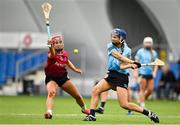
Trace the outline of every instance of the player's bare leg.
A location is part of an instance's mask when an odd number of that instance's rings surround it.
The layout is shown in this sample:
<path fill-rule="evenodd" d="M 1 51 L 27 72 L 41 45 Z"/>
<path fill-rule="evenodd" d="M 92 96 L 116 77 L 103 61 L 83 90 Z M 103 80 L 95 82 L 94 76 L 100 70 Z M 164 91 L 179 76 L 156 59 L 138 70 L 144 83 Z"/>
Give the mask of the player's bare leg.
<path fill-rule="evenodd" d="M 154 81 L 155 80 L 151 79 L 149 80 L 148 81 L 147 88 L 145 94 L 145 99 L 149 99 L 147 98 L 152 94 L 154 87 Z"/>
<path fill-rule="evenodd" d="M 132 102 L 131 93 L 131 91 L 129 87 L 128 89 L 128 102 Z M 128 110 L 128 115 L 133 115 L 133 112 L 130 110 Z"/>
<path fill-rule="evenodd" d="M 91 96 L 91 100 L 90 111 L 90 115 L 89 115 L 83 120 L 88 121 L 96 121 L 95 110 L 98 104 L 99 96 L 101 93 L 107 91 L 112 88 L 110 84 L 104 79 L 103 79 L 100 81 L 99 82 L 95 87 L 94 85 Z"/>
<path fill-rule="evenodd" d="M 102 102 L 106 102 L 107 100 L 108 95 L 108 91 L 104 92 L 102 92 L 101 95 L 101 100 Z"/>
<path fill-rule="evenodd" d="M 73 97 L 76 101 L 78 105 L 82 108 L 82 112 L 86 114 L 89 114 L 89 110 L 86 109 L 86 106 L 83 99 L 78 90 L 73 83 L 69 80 L 67 81 L 63 84 L 61 88 Z"/>
<path fill-rule="evenodd" d="M 140 112 L 143 112 L 143 108 L 133 103 L 129 102 L 128 101 L 128 90 L 124 88 L 120 87 L 117 87 L 117 94 L 119 103 L 122 108 L 134 111 L 142 113 Z"/>
<path fill-rule="evenodd" d="M 128 90 L 124 88 L 120 87 L 117 87 L 117 91 L 118 101 L 121 107 L 127 110 L 135 111 L 143 114 L 147 116 L 152 120 L 157 123 L 159 123 L 159 119 L 157 115 L 152 112 L 146 109 L 145 109 L 134 103 L 128 102 Z"/>
<path fill-rule="evenodd" d="M 132 102 L 131 96 L 131 92 L 129 87 L 127 91 L 128 91 L 128 102 Z"/>
<path fill-rule="evenodd" d="M 108 91 L 104 91 L 106 92 L 102 92 L 100 95 L 101 98 L 101 102 L 100 107 L 95 110 L 97 113 L 103 114 L 104 113 L 104 109 L 107 99 L 108 95 Z"/>
<path fill-rule="evenodd" d="M 56 94 L 58 87 L 59 86 L 55 83 L 57 82 L 51 81 L 47 84 L 47 91 L 48 93 L 46 103 L 47 111 L 44 115 L 46 119 L 51 119 L 52 118 L 52 114 L 53 104 L 54 98 Z"/>
<path fill-rule="evenodd" d="M 92 91 L 91 98 L 91 105 L 90 109 L 95 109 L 97 106 L 99 98 L 99 95 L 103 92 L 107 91 L 107 90 L 111 89 L 111 85 L 108 84 L 106 80 L 102 79 L 96 86 L 94 86 Z"/>
<path fill-rule="evenodd" d="M 145 98 L 145 92 L 147 84 L 147 80 L 144 78 L 142 78 L 140 82 L 140 86 L 139 97 L 139 102 L 141 107 L 145 107 L 145 102 L 144 104 Z"/>

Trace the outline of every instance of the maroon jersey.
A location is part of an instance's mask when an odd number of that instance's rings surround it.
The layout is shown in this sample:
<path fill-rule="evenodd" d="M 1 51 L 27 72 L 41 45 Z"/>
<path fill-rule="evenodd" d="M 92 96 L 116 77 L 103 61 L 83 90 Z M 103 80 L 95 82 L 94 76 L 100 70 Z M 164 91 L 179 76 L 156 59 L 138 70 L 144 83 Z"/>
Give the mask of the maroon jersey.
<path fill-rule="evenodd" d="M 68 62 L 68 56 L 67 52 L 63 50 L 64 51 L 59 52 L 61 53 L 56 53 L 54 57 L 51 59 L 52 58 L 48 58 L 47 63 L 45 67 L 45 74 L 48 76 L 54 77 L 58 77 L 62 76 L 66 73 L 67 73 L 66 65 Z M 50 53 L 49 51 L 48 53 Z"/>

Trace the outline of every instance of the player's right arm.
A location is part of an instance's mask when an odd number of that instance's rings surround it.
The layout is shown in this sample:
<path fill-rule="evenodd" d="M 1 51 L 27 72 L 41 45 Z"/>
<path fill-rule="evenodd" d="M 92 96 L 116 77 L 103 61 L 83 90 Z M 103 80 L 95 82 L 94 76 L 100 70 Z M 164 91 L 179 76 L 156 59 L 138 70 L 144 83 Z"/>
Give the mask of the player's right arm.
<path fill-rule="evenodd" d="M 128 57 L 123 56 L 122 54 L 117 51 L 113 50 L 112 53 L 112 55 L 120 61 L 126 63 L 134 64 L 135 61 L 132 60 L 127 58 Z"/>
<path fill-rule="evenodd" d="M 139 67 L 137 68 L 141 67 L 141 64 L 137 62 L 127 58 L 127 57 L 124 56 L 119 52 L 115 49 L 114 48 L 112 44 L 111 43 L 107 45 L 108 51 L 108 55 L 112 55 L 113 56 L 123 63 L 135 64 Z"/>
<path fill-rule="evenodd" d="M 122 69 L 122 70 L 131 68 L 132 69 L 136 69 L 137 67 L 137 65 L 128 63 L 121 63 L 120 65 L 120 69 Z M 128 49 L 128 51 L 127 58 L 130 59 L 131 59 L 131 49 Z"/>

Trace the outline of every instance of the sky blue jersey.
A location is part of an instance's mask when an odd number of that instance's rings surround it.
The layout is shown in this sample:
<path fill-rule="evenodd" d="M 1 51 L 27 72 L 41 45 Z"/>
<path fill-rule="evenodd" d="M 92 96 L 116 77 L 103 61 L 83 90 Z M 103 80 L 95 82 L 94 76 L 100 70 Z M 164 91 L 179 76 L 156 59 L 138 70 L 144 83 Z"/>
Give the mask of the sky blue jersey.
<path fill-rule="evenodd" d="M 121 62 L 112 55 L 112 52 L 115 51 L 119 52 L 124 56 L 128 58 L 131 58 L 131 49 L 126 45 L 128 44 L 124 43 L 124 47 L 123 49 L 121 48 L 116 47 L 116 46 L 111 43 L 109 43 L 107 44 L 108 56 L 108 71 L 111 70 L 117 71 L 117 72 L 125 74 L 129 74 L 129 73 L 128 69 L 120 69 L 120 66 Z"/>
<path fill-rule="evenodd" d="M 152 50 L 152 52 L 144 48 L 140 48 L 137 52 L 135 56 L 135 58 L 138 62 L 142 64 L 149 63 L 153 61 L 158 58 L 158 55 L 156 51 L 154 50 Z M 152 75 L 153 70 L 153 66 L 147 66 L 139 68 L 139 74 L 144 75 Z"/>

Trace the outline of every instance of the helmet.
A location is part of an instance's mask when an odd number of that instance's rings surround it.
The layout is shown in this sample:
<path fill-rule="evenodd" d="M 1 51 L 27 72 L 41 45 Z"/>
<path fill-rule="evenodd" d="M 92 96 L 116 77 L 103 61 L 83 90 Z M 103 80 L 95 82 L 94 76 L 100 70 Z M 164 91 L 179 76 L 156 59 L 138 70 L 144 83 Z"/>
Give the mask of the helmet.
<path fill-rule="evenodd" d="M 116 28 L 112 30 L 111 34 L 114 35 L 118 36 L 119 38 L 122 37 L 124 39 L 126 39 L 127 34 L 125 30 L 123 29 Z"/>
<path fill-rule="evenodd" d="M 61 41 L 61 48 L 55 51 L 57 51 L 57 52 L 62 50 L 64 47 L 64 45 L 63 40 L 61 35 L 56 35 L 58 36 L 53 36 L 48 42 L 48 44 L 52 45 L 56 42 L 54 41 Z"/>
<path fill-rule="evenodd" d="M 53 44 L 54 44 L 55 41 L 62 41 L 62 36 L 60 35 L 56 35 L 58 36 L 54 36 L 50 39 L 50 43 Z"/>
<path fill-rule="evenodd" d="M 148 43 L 154 44 L 153 43 L 153 39 L 150 37 L 145 37 L 143 41 L 143 44 Z"/>

